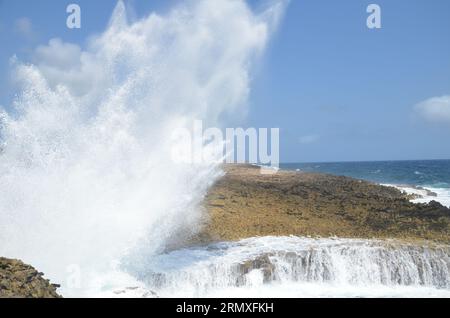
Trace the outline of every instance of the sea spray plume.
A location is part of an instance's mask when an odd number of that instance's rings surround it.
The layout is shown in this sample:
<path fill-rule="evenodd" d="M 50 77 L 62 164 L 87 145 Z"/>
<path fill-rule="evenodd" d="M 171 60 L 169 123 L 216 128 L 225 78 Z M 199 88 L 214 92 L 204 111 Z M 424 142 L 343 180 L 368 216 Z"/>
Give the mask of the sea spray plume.
<path fill-rule="evenodd" d="M 15 63 L 16 75 L 21 87 L 11 113 L 3 111 L 1 118 L 0 193 L 0 255 L 20 258 L 43 270 L 50 278 L 63 284 L 63 290 L 68 296 L 82 292 L 67 285 L 68 266 L 74 264 L 80 268 L 80 284 L 83 289 L 91 280 L 89 275 L 104 272 L 124 256 L 138 250 L 148 255 L 161 250 L 176 233 L 196 230 L 201 211 L 199 205 L 208 187 L 221 172 L 215 164 L 178 165 L 171 161 L 171 131 L 189 125 L 195 119 L 201 119 L 207 124 L 220 125 L 219 118 L 224 113 L 244 108 L 249 89 L 249 74 L 254 60 L 263 50 L 268 40 L 269 28 L 281 8 L 255 15 L 243 1 L 210 0 L 184 2 L 165 16 L 153 14 L 131 24 L 127 22 L 124 3 L 118 3 L 107 29 L 89 42 L 86 49 L 55 39 L 37 48 L 33 64 Z"/>

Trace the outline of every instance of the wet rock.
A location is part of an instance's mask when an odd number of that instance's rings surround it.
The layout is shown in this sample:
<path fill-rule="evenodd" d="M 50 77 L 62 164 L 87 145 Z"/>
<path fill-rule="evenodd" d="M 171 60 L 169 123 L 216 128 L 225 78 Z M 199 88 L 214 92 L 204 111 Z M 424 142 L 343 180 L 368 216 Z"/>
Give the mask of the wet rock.
<path fill-rule="evenodd" d="M 261 270 L 263 274 L 264 280 L 264 282 L 268 282 L 273 280 L 273 276 L 275 268 L 270 259 L 269 255 L 266 255 L 268 254 L 257 257 L 258 258 L 248 260 L 243 263 L 239 264 L 239 272 L 243 275 L 247 274 L 253 270 Z"/>
<path fill-rule="evenodd" d="M 113 294 L 118 296 L 119 297 L 140 298 L 159 298 L 159 297 L 156 292 L 153 291 L 142 287 L 137 286 L 133 286 L 131 287 L 127 287 L 124 289 L 120 289 L 113 291 Z"/>

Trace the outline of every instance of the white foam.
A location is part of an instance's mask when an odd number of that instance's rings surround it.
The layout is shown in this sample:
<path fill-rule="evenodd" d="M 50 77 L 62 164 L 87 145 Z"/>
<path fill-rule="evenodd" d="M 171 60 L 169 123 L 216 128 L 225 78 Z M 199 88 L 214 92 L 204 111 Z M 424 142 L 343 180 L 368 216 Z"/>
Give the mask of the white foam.
<path fill-rule="evenodd" d="M 151 290 L 163 297 L 450 297 L 450 246 L 416 246 L 395 241 L 347 239 L 317 239 L 297 237 L 262 237 L 248 239 L 237 242 L 220 243 L 204 247 L 181 249 L 149 259 L 146 265 L 147 272 L 142 278 L 147 284 L 147 291 Z"/>
<path fill-rule="evenodd" d="M 428 203 L 432 201 L 436 201 L 440 203 L 445 206 L 450 208 L 450 188 L 442 188 L 426 187 L 426 186 L 418 188 L 401 185 L 384 184 L 382 185 L 394 187 L 408 194 L 414 195 L 418 197 L 411 200 L 411 202 L 418 203 Z M 431 195 L 432 192 L 436 195 Z"/>

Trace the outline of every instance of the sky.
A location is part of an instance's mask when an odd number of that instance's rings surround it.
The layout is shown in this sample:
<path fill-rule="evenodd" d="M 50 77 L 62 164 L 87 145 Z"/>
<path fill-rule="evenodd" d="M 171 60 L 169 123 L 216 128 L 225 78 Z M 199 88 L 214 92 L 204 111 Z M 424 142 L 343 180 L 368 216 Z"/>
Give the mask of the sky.
<path fill-rule="evenodd" d="M 310 162 L 387 160 L 450 159 L 450 0 L 352 0 L 291 0 L 283 18 L 252 78 L 248 113 L 237 123 L 243 127 L 280 128 L 280 158 L 282 162 Z M 23 0 L 0 0 L 0 104 L 7 109 L 16 92 L 10 74 L 10 58 L 16 54 L 19 60 L 33 62 L 37 46 L 46 44 L 53 38 L 83 46 L 94 35 L 104 30 L 116 4 L 116 0 L 74 0 L 70 1 L 54 0 L 27 1 Z M 135 0 L 125 2 L 133 19 L 154 12 L 163 14 L 179 1 Z M 82 9 L 82 29 L 68 29 L 65 24 L 67 16 L 66 8 L 69 3 L 78 3 Z M 373 2 L 381 7 L 381 29 L 368 29 L 366 7 Z M 261 0 L 250 0 L 250 5 L 255 8 L 261 5 Z"/>

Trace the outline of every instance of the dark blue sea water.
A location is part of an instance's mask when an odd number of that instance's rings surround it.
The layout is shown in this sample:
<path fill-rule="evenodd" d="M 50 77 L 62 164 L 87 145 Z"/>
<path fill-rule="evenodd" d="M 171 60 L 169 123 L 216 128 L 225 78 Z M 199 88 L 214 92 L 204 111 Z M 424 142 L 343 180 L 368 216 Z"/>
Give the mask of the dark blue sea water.
<path fill-rule="evenodd" d="M 441 202 L 442 204 L 450 207 L 450 160 L 421 160 L 417 161 L 387 161 L 365 162 L 314 163 L 289 163 L 280 165 L 280 169 L 297 170 L 311 172 L 330 173 L 328 174 L 347 176 L 379 183 L 399 186 L 403 190 L 407 192 L 423 195 L 423 198 L 415 201 L 420 202 L 427 202 L 433 200 Z M 437 195 L 428 196 L 415 189 L 416 186 L 422 187 L 431 191 Z"/>
<path fill-rule="evenodd" d="M 350 162 L 328 163 L 292 163 L 280 165 L 280 168 L 292 170 L 300 169 L 301 171 L 329 173 L 330 174 L 348 176 L 380 183 L 408 185 L 414 185 L 439 188 L 450 188 L 450 160 L 423 160 L 419 161 L 388 161 L 366 162 Z"/>

